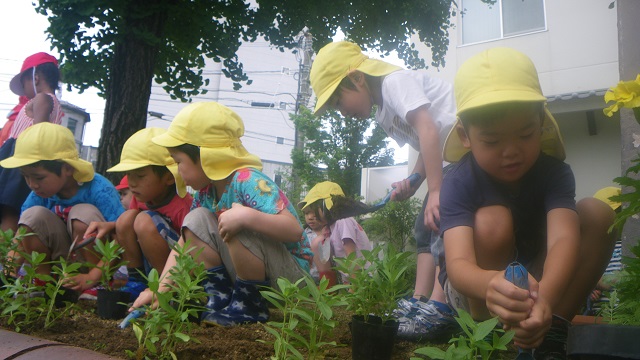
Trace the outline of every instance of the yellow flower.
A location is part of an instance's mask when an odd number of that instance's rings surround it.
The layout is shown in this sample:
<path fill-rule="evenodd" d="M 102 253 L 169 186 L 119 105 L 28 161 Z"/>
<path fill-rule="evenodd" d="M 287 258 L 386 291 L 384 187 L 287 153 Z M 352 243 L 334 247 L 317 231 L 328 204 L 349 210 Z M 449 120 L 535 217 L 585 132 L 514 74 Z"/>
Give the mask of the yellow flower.
<path fill-rule="evenodd" d="M 610 89 L 605 93 L 604 99 L 607 104 L 612 101 L 616 102 L 603 110 L 603 111 L 606 116 L 610 117 L 622 107 L 631 108 L 631 109 L 640 107 L 640 73 L 635 80 L 619 82 L 617 86 Z"/>

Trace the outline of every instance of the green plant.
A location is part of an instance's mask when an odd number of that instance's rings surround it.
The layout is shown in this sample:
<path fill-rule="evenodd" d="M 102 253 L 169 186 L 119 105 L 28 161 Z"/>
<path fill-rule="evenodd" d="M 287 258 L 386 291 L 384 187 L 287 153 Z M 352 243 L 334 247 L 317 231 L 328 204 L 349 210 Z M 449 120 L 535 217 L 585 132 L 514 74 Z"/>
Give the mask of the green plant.
<path fill-rule="evenodd" d="M 15 274 L 17 274 L 19 268 L 22 263 L 21 259 L 19 256 L 20 244 L 23 238 L 28 235 L 25 229 L 21 227 L 15 234 L 12 230 L 0 231 L 0 284 L 6 284 L 10 282 Z"/>
<path fill-rule="evenodd" d="M 201 284 L 206 275 L 204 263 L 195 261 L 202 250 L 192 254 L 194 248 L 189 248 L 189 242 L 182 247 L 176 246 L 176 264 L 168 273 L 169 280 L 168 291 L 159 291 L 163 285 L 157 271 L 153 268 L 146 279 L 150 289 L 159 302 L 157 309 L 146 308 L 146 316 L 137 320 L 133 323 L 133 330 L 138 342 L 139 346 L 136 352 L 127 351 L 128 355 L 137 359 L 166 359 L 171 358 L 176 360 L 175 348 L 179 342 L 198 341 L 188 335 L 194 325 L 189 320 L 199 318 L 199 314 L 204 308 L 198 304 L 207 296 Z M 156 346 L 160 344 L 160 349 Z"/>
<path fill-rule="evenodd" d="M 432 359 L 450 359 L 454 360 L 459 359 L 469 360 L 474 359 L 490 359 L 493 353 L 497 350 L 507 350 L 506 346 L 511 340 L 516 333 L 512 330 L 506 332 L 500 328 L 496 328 L 498 321 L 497 317 L 478 323 L 474 321 L 468 313 L 459 309 L 456 320 L 465 332 L 458 337 L 453 337 L 449 342 L 451 345 L 445 351 L 436 347 L 424 347 L 415 350 L 415 353 L 427 356 Z M 491 334 L 491 338 L 488 342 L 487 336 Z M 418 360 L 422 358 L 411 358 L 411 360 Z"/>
<path fill-rule="evenodd" d="M 100 239 L 96 239 L 94 249 L 100 256 L 100 262 L 94 266 L 101 271 L 101 284 L 108 290 L 113 290 L 110 285 L 110 281 L 114 274 L 120 266 L 126 265 L 126 261 L 118 261 L 122 253 L 124 253 L 124 249 L 118 244 L 116 240 L 102 242 Z"/>
<path fill-rule="evenodd" d="M 363 220 L 362 225 L 369 238 L 373 240 L 389 242 L 402 251 L 405 251 L 408 244 L 413 238 L 413 230 L 416 217 L 420 210 L 421 202 L 417 199 L 413 198 L 409 200 L 400 202 L 394 201 L 388 203 L 382 208 L 373 213 L 370 218 Z"/>
<path fill-rule="evenodd" d="M 408 270 L 410 261 L 407 260 L 413 255 L 408 252 L 398 252 L 393 245 L 377 245 L 370 251 L 362 250 L 362 257 L 357 257 L 355 252 L 344 258 L 336 258 L 337 270 L 350 275 L 350 283 L 347 287 L 349 291 L 345 293 L 344 297 L 347 304 L 347 309 L 352 311 L 357 315 L 362 315 L 367 322 L 369 315 L 379 316 L 383 322 L 393 319 L 393 312 L 399 299 L 408 294 L 412 286 L 410 281 L 411 275 Z"/>
<path fill-rule="evenodd" d="M 615 308 L 611 316 L 610 322 L 615 324 L 636 325 L 640 325 L 640 299 L 637 297 L 640 292 L 640 244 L 633 247 L 631 250 L 635 257 L 623 257 L 622 261 L 624 267 L 620 274 L 618 282 L 615 285 L 615 295 L 619 300 L 617 305 L 610 300 L 609 306 Z"/>
<path fill-rule="evenodd" d="M 323 358 L 322 352 L 325 347 L 336 346 L 336 341 L 327 342 L 322 340 L 332 332 L 336 325 L 336 321 L 332 320 L 334 307 L 347 305 L 336 292 L 345 286 L 339 284 L 327 290 L 328 282 L 327 278 L 322 278 L 318 287 L 310 277 L 304 277 L 292 284 L 287 278 L 278 278 L 277 283 L 279 290 L 271 288 L 260 292 L 266 299 L 283 313 L 283 322 L 271 321 L 264 325 L 266 330 L 276 338 L 272 343 L 274 347 L 275 354 L 271 359 L 275 360 L 296 359 L 319 359 Z M 307 349 L 307 355 L 303 356 L 299 349 Z M 307 334 L 306 338 L 302 334 Z M 263 342 L 267 341 L 257 340 Z"/>
<path fill-rule="evenodd" d="M 64 258 L 60 258 L 59 262 L 53 264 L 52 270 L 53 276 L 49 275 L 44 275 L 41 279 L 45 281 L 45 289 L 47 310 L 45 318 L 45 328 L 51 327 L 55 321 L 71 311 L 74 306 L 73 302 L 67 301 L 58 301 L 60 295 L 64 295 L 73 291 L 62 288 L 66 277 L 77 274 L 82 264 L 77 262 L 68 264 Z M 60 309 L 60 303 L 62 303 L 62 309 Z"/>

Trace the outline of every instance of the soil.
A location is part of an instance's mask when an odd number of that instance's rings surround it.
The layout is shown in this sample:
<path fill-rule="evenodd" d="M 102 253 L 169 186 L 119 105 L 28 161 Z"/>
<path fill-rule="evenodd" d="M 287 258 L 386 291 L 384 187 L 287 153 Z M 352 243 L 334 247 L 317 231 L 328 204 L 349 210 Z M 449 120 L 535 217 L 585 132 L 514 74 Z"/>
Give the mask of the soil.
<path fill-rule="evenodd" d="M 81 347 L 123 359 L 128 359 L 125 350 L 135 351 L 139 346 L 131 327 L 121 330 L 117 328 L 119 321 L 100 319 L 95 313 L 95 301 L 79 301 L 79 307 L 72 314 L 57 321 L 52 328 L 44 330 L 41 322 L 20 331 L 25 334 Z M 272 340 L 271 336 L 260 323 L 226 328 L 199 326 L 189 335 L 198 339 L 200 343 L 193 341 L 178 346 L 176 353 L 179 360 L 201 359 L 231 360 L 258 359 L 269 359 L 274 353 L 272 345 L 259 342 L 256 340 Z M 351 336 L 348 325 L 351 315 L 342 309 L 337 309 L 335 316 L 338 324 L 333 334 L 327 341 L 335 340 L 340 346 L 329 348 L 325 352 L 325 359 L 351 359 Z M 413 350 L 428 345 L 396 340 L 392 360 L 406 360 L 415 355 Z M 283 315 L 273 308 L 270 320 L 281 321 Z M 11 330 L 6 324 L 0 323 L 0 327 Z"/>

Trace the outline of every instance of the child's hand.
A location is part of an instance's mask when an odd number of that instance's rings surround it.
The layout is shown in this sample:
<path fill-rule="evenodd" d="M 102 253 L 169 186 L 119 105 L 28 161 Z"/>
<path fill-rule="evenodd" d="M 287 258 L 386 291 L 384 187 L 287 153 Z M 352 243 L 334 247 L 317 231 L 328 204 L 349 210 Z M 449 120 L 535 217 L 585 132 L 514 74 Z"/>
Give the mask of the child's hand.
<path fill-rule="evenodd" d="M 235 235 L 243 229 L 244 225 L 244 221 L 251 216 L 247 210 L 251 210 L 238 203 L 233 203 L 232 208 L 225 211 L 219 215 L 218 220 L 219 232 L 224 242 L 231 240 Z"/>
<path fill-rule="evenodd" d="M 506 325 L 511 326 L 517 325 L 529 317 L 534 305 L 534 301 L 537 297 L 539 283 L 529 274 L 529 286 L 530 290 L 521 289 L 506 279 L 503 270 L 494 276 L 490 281 L 487 287 L 486 296 L 486 305 L 491 314 L 499 317 L 500 322 Z"/>
<path fill-rule="evenodd" d="M 93 236 L 98 239 L 105 240 L 108 235 L 115 229 L 115 222 L 98 222 L 92 221 L 87 228 L 84 234 L 84 238 L 92 237 Z"/>
<path fill-rule="evenodd" d="M 156 309 L 159 304 L 156 298 L 151 290 L 148 288 L 141 292 L 137 299 L 133 302 L 132 306 L 128 310 L 128 312 L 131 312 L 146 305 L 150 305 L 150 309 Z"/>
<path fill-rule="evenodd" d="M 529 317 L 515 326 L 505 326 L 506 330 L 511 329 L 515 331 L 514 344 L 519 347 L 527 349 L 538 347 L 542 342 L 551 325 L 552 317 L 552 310 L 549 304 L 542 298 L 536 298 Z"/>
<path fill-rule="evenodd" d="M 97 284 L 97 281 L 93 279 L 89 274 L 80 274 L 70 277 L 66 277 L 63 281 L 62 285 L 66 288 L 76 291 L 81 292 L 91 288 Z"/>
<path fill-rule="evenodd" d="M 392 191 L 391 200 L 394 201 L 401 201 L 405 200 L 409 198 L 414 195 L 418 187 L 414 188 L 410 185 L 410 181 L 408 178 L 397 182 L 392 183 L 391 185 L 394 190 Z"/>
<path fill-rule="evenodd" d="M 432 230 L 435 231 L 439 231 L 438 225 L 437 225 L 440 219 L 439 212 L 439 191 L 437 192 L 430 192 L 425 209 L 424 214 L 424 224 Z"/>

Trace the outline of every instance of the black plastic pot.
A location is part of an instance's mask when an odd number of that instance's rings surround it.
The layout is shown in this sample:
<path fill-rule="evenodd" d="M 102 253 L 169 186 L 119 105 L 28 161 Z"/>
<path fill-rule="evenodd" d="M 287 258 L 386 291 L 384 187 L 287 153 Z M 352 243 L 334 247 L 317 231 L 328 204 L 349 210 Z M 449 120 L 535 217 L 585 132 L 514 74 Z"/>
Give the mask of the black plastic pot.
<path fill-rule="evenodd" d="M 128 307 L 127 303 L 130 301 L 130 294 L 126 292 L 116 290 L 112 291 L 103 289 L 98 291 L 97 298 L 97 315 L 104 319 L 120 319 L 125 317 Z"/>
<path fill-rule="evenodd" d="M 609 360 L 632 359 L 640 359 L 640 326 L 613 325 L 611 324 L 593 324 L 591 325 L 577 325 L 570 328 L 568 333 L 567 348 L 568 355 L 570 359 L 588 360 L 595 359 Z"/>
<path fill-rule="evenodd" d="M 353 315 L 350 327 L 352 335 L 352 360 L 386 360 L 391 359 L 392 354 L 399 323 L 394 320 L 390 320 L 383 323 L 381 318 L 376 316 L 369 316 L 365 322 L 364 317 L 359 315 Z"/>

